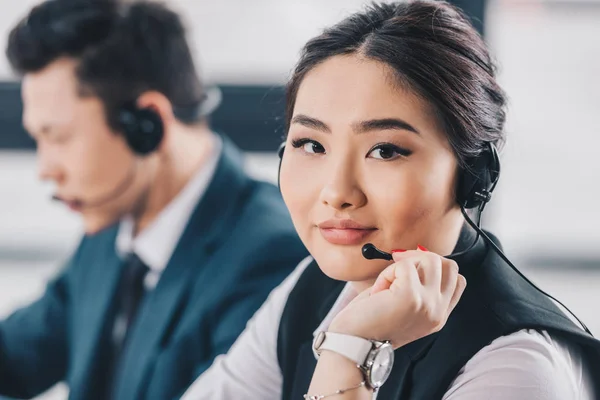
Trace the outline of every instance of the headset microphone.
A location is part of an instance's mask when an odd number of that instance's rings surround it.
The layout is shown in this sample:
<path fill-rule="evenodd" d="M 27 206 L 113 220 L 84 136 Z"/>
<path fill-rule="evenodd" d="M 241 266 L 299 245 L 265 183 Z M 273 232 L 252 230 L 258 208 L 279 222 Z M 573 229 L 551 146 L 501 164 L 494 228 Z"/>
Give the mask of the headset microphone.
<path fill-rule="evenodd" d="M 124 194 L 129 188 L 133 182 L 137 173 L 137 161 L 134 161 L 127 175 L 113 190 L 93 201 L 87 201 L 79 199 L 69 200 L 70 199 L 65 199 L 56 194 L 51 197 L 52 200 L 69 204 L 76 208 L 93 208 L 98 207 Z"/>
<path fill-rule="evenodd" d="M 81 200 L 77 199 L 78 200 L 72 200 L 68 201 L 59 196 L 55 194 L 51 196 L 51 200 L 65 203 L 67 202 L 71 204 L 76 208 L 81 208 L 85 205 L 84 204 Z"/>
<path fill-rule="evenodd" d="M 375 259 L 380 259 L 390 261 L 393 259 L 392 255 L 379 249 L 372 244 L 367 242 L 362 248 L 362 253 L 363 257 L 370 260 Z"/>
<path fill-rule="evenodd" d="M 135 101 L 130 101 L 123 104 L 116 112 L 117 121 L 121 131 L 131 151 L 138 157 L 144 157 L 150 155 L 158 149 L 164 137 L 164 127 L 163 122 L 159 114 L 151 108 L 138 107 Z M 122 195 L 130 186 L 134 181 L 137 171 L 137 159 L 133 164 L 124 180 L 112 191 L 92 202 L 78 199 L 74 200 L 64 199 L 57 195 L 52 195 L 52 200 L 68 203 L 77 208 L 91 208 L 100 206 L 109 201 Z"/>
<path fill-rule="evenodd" d="M 449 258 L 464 254 L 474 247 L 480 235 L 489 246 L 522 278 L 537 291 L 551 299 L 560 305 L 572 315 L 589 335 L 593 336 L 591 332 L 587 327 L 568 307 L 551 295 L 541 289 L 531 281 L 522 273 L 518 269 L 486 233 L 480 227 L 482 210 L 490 200 L 499 178 L 500 168 L 500 163 L 496 148 L 492 143 L 488 143 L 488 147 L 477 157 L 471 159 L 460 175 L 456 196 L 457 202 L 466 221 L 477 233 L 475 240 L 467 249 L 460 252 L 451 254 Z M 377 259 L 392 260 L 391 254 L 377 249 L 372 243 L 363 245 L 362 252 L 363 257 L 367 259 Z M 472 220 L 466 210 L 477 208 L 479 217 L 477 223 Z"/>

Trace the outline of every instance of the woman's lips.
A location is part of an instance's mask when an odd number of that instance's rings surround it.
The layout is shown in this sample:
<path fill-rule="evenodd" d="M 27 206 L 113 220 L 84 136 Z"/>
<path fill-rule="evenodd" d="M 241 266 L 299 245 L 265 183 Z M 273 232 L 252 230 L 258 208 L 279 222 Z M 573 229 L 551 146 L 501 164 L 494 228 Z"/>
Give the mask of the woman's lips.
<path fill-rule="evenodd" d="M 320 232 L 324 239 L 333 244 L 342 245 L 353 245 L 360 244 L 365 241 L 366 238 L 377 230 L 373 228 L 367 229 L 339 228 L 319 228 Z"/>

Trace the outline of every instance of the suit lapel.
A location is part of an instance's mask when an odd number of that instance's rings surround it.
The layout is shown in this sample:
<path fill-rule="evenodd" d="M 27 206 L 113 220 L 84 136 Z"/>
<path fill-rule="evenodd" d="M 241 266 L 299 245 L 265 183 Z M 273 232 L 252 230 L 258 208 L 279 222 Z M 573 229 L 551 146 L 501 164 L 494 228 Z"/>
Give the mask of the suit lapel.
<path fill-rule="evenodd" d="M 235 212 L 244 198 L 250 182 L 243 171 L 240 154 L 227 139 L 223 139 L 224 143 L 223 150 L 214 176 L 205 194 L 193 214 L 174 252 L 155 289 L 146 296 L 129 337 L 130 343 L 125 350 L 118 388 L 118 399 L 133 400 L 141 397 L 148 369 L 152 363 L 168 333 L 168 327 L 175 323 L 173 319 L 183 303 L 192 283 L 198 275 L 198 269 L 204 267 L 219 244 L 221 235 L 230 230 L 235 221 Z"/>
<path fill-rule="evenodd" d="M 77 399 L 89 399 L 93 394 L 98 392 L 94 379 L 97 369 L 102 367 L 99 363 L 104 346 L 102 334 L 106 327 L 106 322 L 111 315 L 114 295 L 118 284 L 122 267 L 122 263 L 116 252 L 114 244 L 117 228 L 113 227 L 102 233 L 102 237 L 90 238 L 86 240 L 100 241 L 97 250 L 78 261 L 82 266 L 85 277 L 77 281 L 86 286 L 79 289 L 83 295 L 77 297 L 77 301 L 81 301 L 74 310 L 74 319 L 77 325 L 75 329 L 77 333 L 73 351 L 74 355 L 72 358 L 74 365 L 70 370 L 77 374 L 69 379 L 72 384 L 70 398 Z"/>
<path fill-rule="evenodd" d="M 298 351 L 295 363 L 295 374 L 291 388 L 291 397 L 284 393 L 284 398 L 295 399 L 301 399 L 304 394 L 308 391 L 317 362 L 312 349 L 312 343 L 313 336 L 311 331 L 309 335 L 311 340 L 302 343 Z M 318 291 L 322 291 L 326 297 L 314 315 L 314 319 L 303 327 L 298 327 L 302 329 L 307 327 L 314 331 L 326 317 L 340 295 L 345 285 L 343 282 L 333 280 L 323 274 L 315 263 L 312 267 L 317 269 L 314 271 L 319 277 L 320 285 L 316 285 L 312 289 Z M 285 387 L 284 390 L 290 390 Z"/>
<path fill-rule="evenodd" d="M 401 347 L 394 352 L 394 365 L 391 373 L 385 384 L 381 387 L 378 394 L 378 398 L 383 399 L 409 399 L 411 386 L 411 373 L 416 363 L 425 356 L 437 338 L 437 334 L 433 334 Z"/>
<path fill-rule="evenodd" d="M 302 344 L 298 352 L 298 356 L 296 364 L 296 375 L 295 375 L 292 387 L 292 395 L 287 398 L 292 399 L 302 399 L 304 394 L 306 394 L 309 388 L 317 363 L 312 350 L 312 341 Z"/>

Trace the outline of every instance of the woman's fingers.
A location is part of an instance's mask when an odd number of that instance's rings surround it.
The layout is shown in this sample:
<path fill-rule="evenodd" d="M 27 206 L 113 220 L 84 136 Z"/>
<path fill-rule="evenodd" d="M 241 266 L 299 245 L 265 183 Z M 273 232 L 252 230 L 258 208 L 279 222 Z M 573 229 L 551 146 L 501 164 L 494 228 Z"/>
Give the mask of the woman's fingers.
<path fill-rule="evenodd" d="M 382 271 L 377 278 L 375 282 L 371 288 L 371 294 L 375 294 L 384 290 L 389 289 L 395 278 L 395 271 L 394 273 L 395 264 L 392 264 Z"/>
<path fill-rule="evenodd" d="M 443 276 L 442 271 L 442 259 L 439 255 L 420 249 L 401 253 L 393 253 L 394 261 L 398 262 L 401 261 L 414 260 L 413 265 L 417 272 L 421 283 L 425 286 L 437 289 L 439 289 L 441 285 Z"/>
<path fill-rule="evenodd" d="M 423 301 L 417 302 L 428 309 L 427 313 L 433 316 L 433 320 L 440 320 L 442 325 L 456 306 L 466 287 L 466 279 L 460 274 L 457 263 L 453 260 L 442 257 L 434 253 L 420 250 L 394 254 L 394 265 L 395 278 L 390 287 L 406 291 L 407 285 L 412 285 L 411 291 L 417 288 Z M 385 275 L 388 287 L 391 275 L 388 267 Z M 408 273 L 411 269 L 417 273 L 418 281 L 414 282 L 413 275 Z"/>
<path fill-rule="evenodd" d="M 408 251 L 403 253 L 394 254 L 394 263 L 381 272 L 371 288 L 361 293 L 338 314 L 331 323 L 330 329 L 335 332 L 381 340 L 389 340 L 397 348 L 441 329 L 445 324 L 450 314 L 458 302 L 465 286 L 465 279 L 458 274 L 456 263 L 433 253 L 422 251 Z"/>
<path fill-rule="evenodd" d="M 455 290 L 458 277 L 459 273 L 459 268 L 456 262 L 452 260 L 445 258 L 441 257 L 441 267 L 442 273 L 441 286 L 440 288 L 441 292 L 447 296 L 449 301 L 452 296 Z"/>
<path fill-rule="evenodd" d="M 408 293 L 411 297 L 420 297 L 420 293 L 422 290 L 422 282 L 416 266 L 419 262 L 419 257 L 407 257 L 393 264 L 394 279 L 390 288 L 391 290 L 404 296 Z"/>
<path fill-rule="evenodd" d="M 458 303 L 462 295 L 463 294 L 467 284 L 466 280 L 463 275 L 458 275 L 456 285 L 455 287 L 449 304 L 448 313 L 449 314 L 452 312 Z"/>
<path fill-rule="evenodd" d="M 400 253 L 393 253 L 394 263 L 381 272 L 371 289 L 370 294 L 375 294 L 387 289 L 406 290 L 407 284 L 413 290 L 418 289 L 431 298 L 439 312 L 451 312 L 457 304 L 466 286 L 466 279 L 460 275 L 457 263 L 453 260 L 442 257 L 434 253 L 419 249 Z"/>
<path fill-rule="evenodd" d="M 380 273 L 373 286 L 371 294 L 375 294 L 384 290 L 390 289 L 391 286 L 396 279 L 400 279 L 397 273 L 397 269 L 400 265 L 403 268 L 408 268 L 412 269 L 411 274 L 411 280 L 413 272 L 420 279 L 417 266 L 423 256 L 413 251 L 408 253 L 398 253 L 404 255 L 400 256 L 394 256 L 394 264 L 390 265 Z M 426 271 L 422 271 L 423 275 Z"/>

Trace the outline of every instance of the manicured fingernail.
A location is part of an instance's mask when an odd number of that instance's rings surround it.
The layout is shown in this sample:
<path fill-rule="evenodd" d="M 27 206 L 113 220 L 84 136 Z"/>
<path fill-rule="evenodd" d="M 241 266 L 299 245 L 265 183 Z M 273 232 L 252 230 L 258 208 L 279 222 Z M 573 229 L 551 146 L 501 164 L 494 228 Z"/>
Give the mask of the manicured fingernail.
<path fill-rule="evenodd" d="M 418 245 L 418 249 L 422 251 L 429 251 L 428 249 L 421 245 Z"/>
<path fill-rule="evenodd" d="M 406 252 L 406 250 L 404 249 L 397 249 L 390 251 L 393 253 Z"/>

